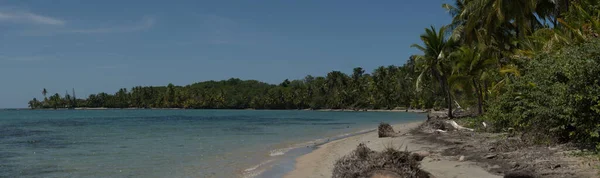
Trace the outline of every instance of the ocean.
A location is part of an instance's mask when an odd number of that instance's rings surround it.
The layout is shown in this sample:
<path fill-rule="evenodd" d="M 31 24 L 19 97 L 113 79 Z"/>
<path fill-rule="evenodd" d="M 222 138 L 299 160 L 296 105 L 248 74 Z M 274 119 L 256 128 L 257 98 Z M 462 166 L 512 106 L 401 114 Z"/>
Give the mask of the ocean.
<path fill-rule="evenodd" d="M 303 111 L 219 110 L 7 110 L 0 112 L 0 177 L 168 177 L 172 178 L 185 177 L 259 177 L 279 176 L 293 167 L 293 157 L 303 154 L 316 145 L 338 138 L 367 131 L 376 127 L 379 122 L 386 122 L 394 124 L 424 119 L 424 114 L 396 112 L 337 112 Z"/>

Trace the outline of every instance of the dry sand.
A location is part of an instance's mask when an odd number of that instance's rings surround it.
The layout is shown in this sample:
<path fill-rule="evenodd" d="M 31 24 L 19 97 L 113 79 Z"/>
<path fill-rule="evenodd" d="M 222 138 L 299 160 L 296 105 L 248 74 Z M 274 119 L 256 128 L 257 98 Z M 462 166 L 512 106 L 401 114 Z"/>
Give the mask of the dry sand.
<path fill-rule="evenodd" d="M 441 145 L 424 144 L 416 143 L 415 137 L 408 135 L 401 136 L 393 138 L 378 138 L 376 131 L 367 133 L 346 138 L 331 142 L 323 145 L 314 151 L 306 155 L 299 157 L 296 161 L 295 170 L 287 174 L 285 178 L 328 178 L 332 177 L 332 171 L 336 160 L 349 153 L 354 150 L 359 143 L 364 143 L 373 150 L 380 151 L 388 147 L 398 148 L 402 150 L 406 149 L 409 151 L 429 151 L 443 149 Z M 452 178 L 456 177 L 463 178 L 500 178 L 501 176 L 491 174 L 484 169 L 476 165 L 472 162 L 465 161 L 465 162 L 458 161 L 458 158 L 449 159 L 433 153 L 421 162 L 422 169 L 429 172 L 438 178 Z M 395 131 L 400 131 L 400 133 L 408 133 L 410 129 L 417 127 L 422 122 L 412 122 L 414 123 L 400 124 L 393 125 Z"/>

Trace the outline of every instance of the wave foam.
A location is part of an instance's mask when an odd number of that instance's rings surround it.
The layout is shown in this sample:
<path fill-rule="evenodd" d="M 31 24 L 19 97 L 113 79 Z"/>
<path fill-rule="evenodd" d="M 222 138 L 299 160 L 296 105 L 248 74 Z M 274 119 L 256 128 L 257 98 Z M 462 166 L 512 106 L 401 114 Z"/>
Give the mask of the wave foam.
<path fill-rule="evenodd" d="M 311 141 L 295 144 L 285 148 L 276 149 L 269 151 L 269 157 L 276 157 L 285 155 L 288 152 L 294 149 L 303 147 L 314 146 L 322 145 L 331 141 L 340 139 L 355 135 L 361 134 L 377 130 L 375 129 L 365 129 L 367 130 L 362 130 L 355 132 L 345 133 L 330 137 L 316 139 Z M 269 159 L 269 160 L 262 162 L 259 164 L 244 170 L 242 178 L 252 178 L 260 175 L 265 171 L 269 169 L 271 163 L 277 159 Z"/>
<path fill-rule="evenodd" d="M 270 151 L 269 156 L 271 156 L 272 157 L 286 155 L 284 154 L 291 150 L 295 148 L 298 148 L 296 147 L 289 147 L 287 148 L 278 149 L 272 150 Z"/>
<path fill-rule="evenodd" d="M 268 169 L 264 168 L 261 168 L 268 164 L 274 161 L 274 159 L 270 159 L 265 161 L 264 161 L 259 164 L 258 164 L 254 166 L 244 170 L 242 174 L 242 177 L 245 178 L 250 178 L 255 177 L 259 175 Z M 260 168 L 262 169 L 259 169 Z"/>

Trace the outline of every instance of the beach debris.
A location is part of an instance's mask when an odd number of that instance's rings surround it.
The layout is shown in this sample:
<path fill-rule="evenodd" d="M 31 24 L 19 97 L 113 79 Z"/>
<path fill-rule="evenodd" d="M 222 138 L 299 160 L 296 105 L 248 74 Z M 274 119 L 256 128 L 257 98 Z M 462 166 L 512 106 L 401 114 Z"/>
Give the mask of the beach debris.
<path fill-rule="evenodd" d="M 374 171 L 374 172 L 371 176 L 371 178 L 403 178 L 400 175 L 394 172 L 389 171 L 385 170 L 376 170 L 378 171 Z"/>
<path fill-rule="evenodd" d="M 387 148 L 386 150 L 379 152 L 374 151 L 370 149 L 363 144 L 359 144 L 355 150 L 349 154 L 337 160 L 334 166 L 332 178 L 365 178 L 369 177 L 371 178 L 376 177 L 380 178 L 384 177 L 399 178 L 431 178 L 432 176 L 427 172 L 420 169 L 420 161 L 413 155 L 418 155 L 406 151 L 402 151 L 392 148 Z M 422 152 L 417 154 L 419 155 L 425 153 Z"/>
<path fill-rule="evenodd" d="M 465 160 L 465 156 L 463 156 L 461 155 L 458 160 L 459 161 L 461 162 Z"/>
<path fill-rule="evenodd" d="M 431 154 L 427 151 L 416 151 L 411 153 L 411 156 L 414 160 L 421 161 L 426 157 L 430 155 Z"/>
<path fill-rule="evenodd" d="M 488 154 L 483 157 L 487 159 L 492 159 L 498 156 L 496 155 L 498 154 Z"/>
<path fill-rule="evenodd" d="M 439 129 L 435 130 L 434 131 L 434 132 L 439 134 L 440 133 L 446 133 L 447 131 Z"/>
<path fill-rule="evenodd" d="M 507 173 L 502 177 L 504 178 L 535 178 L 535 176 L 530 172 L 518 171 L 514 171 L 516 172 L 511 172 Z"/>
<path fill-rule="evenodd" d="M 430 133 L 443 133 L 445 132 L 452 127 L 448 122 L 447 124 L 446 119 L 443 119 L 432 117 L 426 121 L 417 128 L 423 131 L 426 131 Z"/>
<path fill-rule="evenodd" d="M 390 124 L 381 122 L 378 128 L 378 136 L 379 138 L 388 137 L 394 137 L 398 136 L 398 133 L 395 132 Z"/>
<path fill-rule="evenodd" d="M 486 128 L 487 128 L 487 124 L 484 122 L 482 122 L 483 127 Z"/>
<path fill-rule="evenodd" d="M 513 162 L 508 163 L 510 164 L 512 169 L 515 169 L 520 167 L 520 164 L 516 162 L 513 161 Z"/>
<path fill-rule="evenodd" d="M 474 129 L 464 127 L 457 124 L 456 121 L 451 120 L 446 122 L 448 122 L 448 123 L 452 125 L 452 127 L 453 127 L 458 130 L 463 130 L 474 131 Z"/>

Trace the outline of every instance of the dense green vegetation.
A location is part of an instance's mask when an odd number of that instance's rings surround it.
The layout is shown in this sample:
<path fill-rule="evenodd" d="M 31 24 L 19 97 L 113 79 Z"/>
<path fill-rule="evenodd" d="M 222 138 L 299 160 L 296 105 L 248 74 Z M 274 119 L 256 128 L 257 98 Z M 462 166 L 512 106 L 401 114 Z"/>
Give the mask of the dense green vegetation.
<path fill-rule="evenodd" d="M 34 98 L 28 105 L 33 108 L 63 108 L 86 107 L 127 108 L 164 108 L 243 109 L 247 108 L 260 109 L 388 109 L 399 107 L 429 108 L 434 106 L 434 98 L 430 90 L 424 90 L 420 92 L 414 92 L 415 86 L 413 80 L 417 75 L 411 62 L 401 67 L 391 66 L 378 68 L 368 75 L 362 68 L 355 68 L 352 74 L 348 75 L 338 71 L 332 71 L 324 77 L 307 76 L 302 80 L 286 80 L 278 85 L 273 85 L 253 80 L 232 79 L 220 81 L 207 81 L 184 86 L 176 86 L 171 84 L 163 86 L 134 87 L 130 90 L 123 88 L 113 94 L 102 93 L 89 95 L 87 99 L 77 99 L 68 94 L 62 96 L 55 94 L 41 101 Z"/>
<path fill-rule="evenodd" d="M 448 115 L 452 118 L 454 109 L 461 106 L 490 123 L 498 130 L 514 129 L 518 131 L 541 133 L 544 137 L 582 143 L 600 143 L 600 137 L 600 31 L 600 0 L 457 0 L 452 4 L 442 4 L 453 18 L 449 25 L 437 28 L 433 27 L 427 28 L 421 36 L 422 43 L 411 46 L 423 52 L 413 56 L 402 66 L 381 67 L 368 74 L 358 67 L 349 75 L 335 70 L 323 77 L 308 76 L 302 80 L 285 81 L 276 86 L 252 80 L 246 81 L 235 79 L 203 82 L 185 86 L 135 87 L 130 90 L 122 89 L 114 94 L 101 93 L 84 99 L 78 99 L 67 94 L 62 97 L 57 94 L 47 97 L 45 89 L 43 102 L 36 99 L 29 102 L 32 108 L 92 107 L 123 108 L 127 107 L 210 108 L 303 109 L 389 109 L 399 107 L 422 108 L 442 107 L 449 108 Z"/>
<path fill-rule="evenodd" d="M 477 98 L 479 113 L 483 114 L 481 119 L 492 123 L 497 131 L 514 129 L 525 133 L 538 141 L 572 141 L 585 144 L 595 144 L 600 142 L 600 97 L 600 39 L 598 39 L 600 30 L 600 0 L 560 0 L 556 1 L 532 0 L 515 1 L 487 0 L 470 1 L 466 0 L 458 0 L 454 6 L 444 5 L 454 15 L 452 35 L 455 39 L 461 41 L 460 47 L 448 51 L 452 72 L 450 81 L 453 96 L 457 96 L 459 91 L 476 93 L 472 97 Z M 468 80 L 472 81 L 468 87 Z"/>

